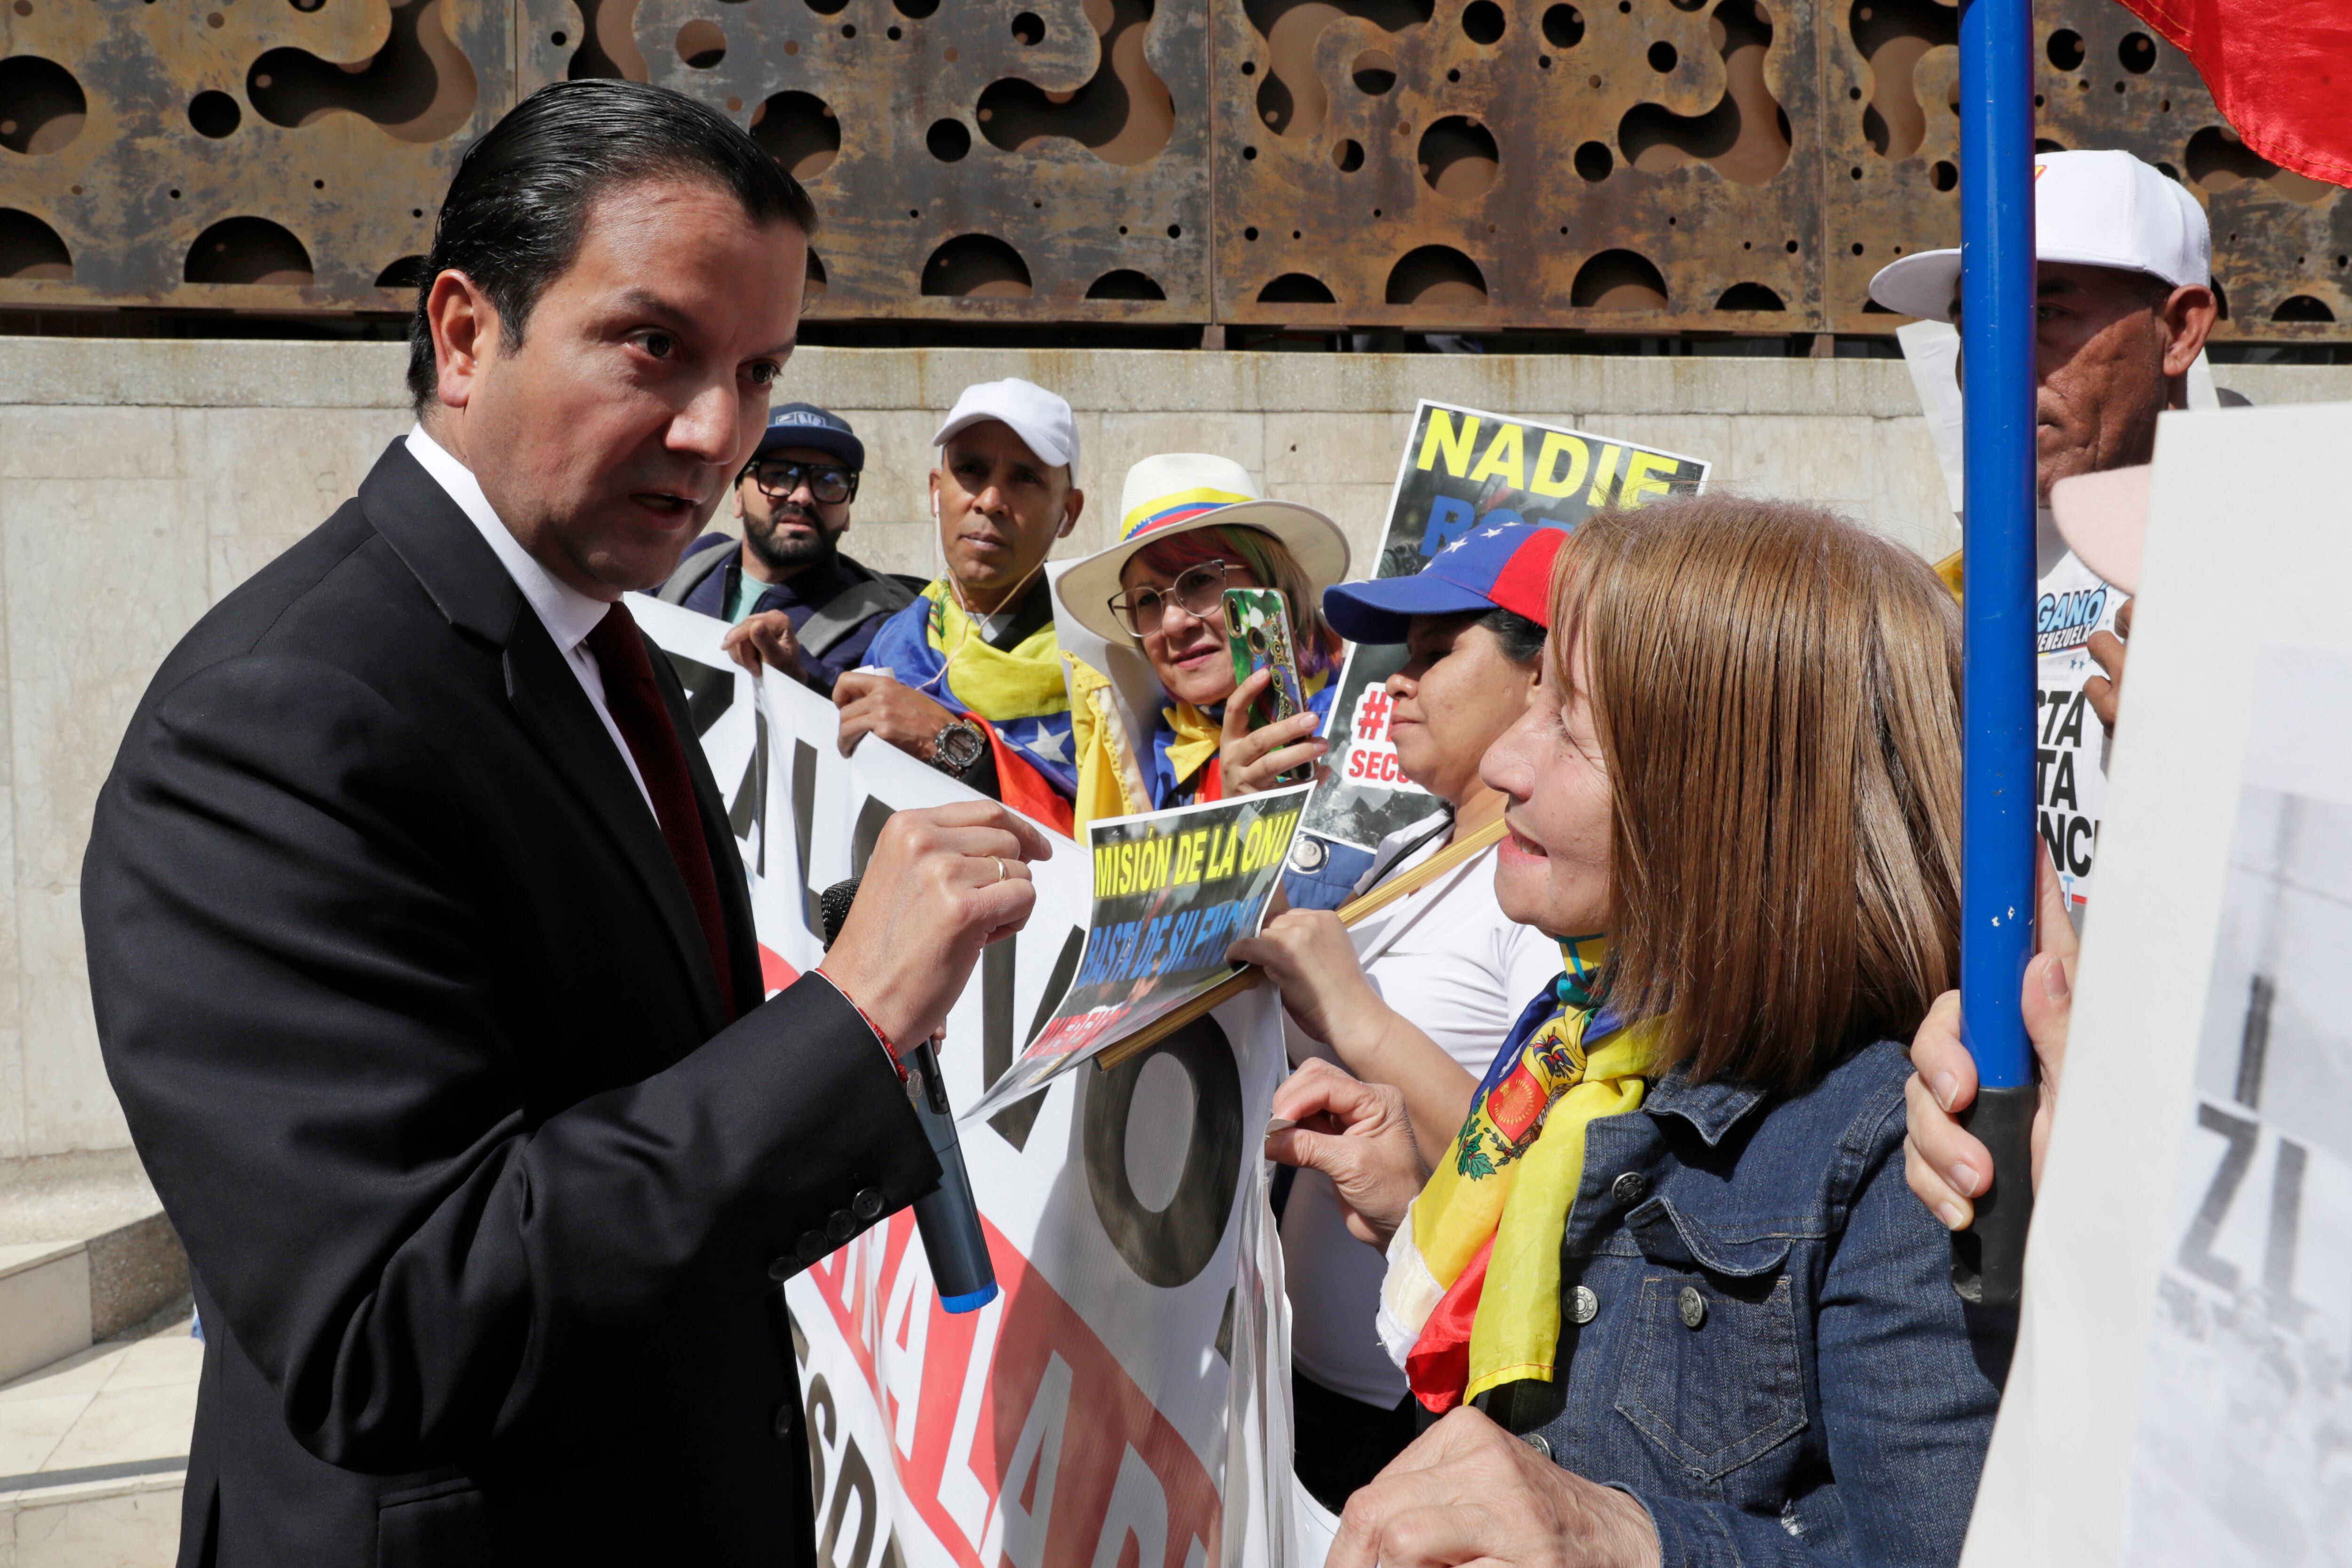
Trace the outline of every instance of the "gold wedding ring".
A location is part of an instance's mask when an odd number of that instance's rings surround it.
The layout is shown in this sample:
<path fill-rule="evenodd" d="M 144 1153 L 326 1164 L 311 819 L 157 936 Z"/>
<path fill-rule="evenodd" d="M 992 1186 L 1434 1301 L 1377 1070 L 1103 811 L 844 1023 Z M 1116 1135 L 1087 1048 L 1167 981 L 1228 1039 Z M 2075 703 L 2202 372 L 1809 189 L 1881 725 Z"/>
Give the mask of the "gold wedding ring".
<path fill-rule="evenodd" d="M 996 881 L 1001 882 L 1006 879 L 1007 873 L 1003 861 L 1000 858 L 991 857 L 996 865 L 997 872 Z"/>

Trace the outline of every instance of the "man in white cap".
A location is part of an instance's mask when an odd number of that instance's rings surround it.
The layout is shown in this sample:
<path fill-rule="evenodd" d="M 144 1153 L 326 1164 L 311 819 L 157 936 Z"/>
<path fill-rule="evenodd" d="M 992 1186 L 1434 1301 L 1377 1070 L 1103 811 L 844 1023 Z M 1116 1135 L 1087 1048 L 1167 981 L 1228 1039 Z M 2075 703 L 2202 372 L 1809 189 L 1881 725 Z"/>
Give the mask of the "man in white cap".
<path fill-rule="evenodd" d="M 2159 414 L 2187 405 L 2187 378 L 2216 320 L 2208 221 L 2197 201 L 2182 185 L 2125 152 L 2045 153 L 2035 160 L 2038 492 L 2042 507 L 2039 534 L 2037 636 L 2040 701 L 2037 798 L 2041 828 L 2075 919 L 2086 904 L 2097 825 L 2104 805 L 2105 759 L 2129 620 L 2123 596 L 2068 551 L 2048 511 L 2051 488 L 2064 478 L 2149 463 Z M 1920 251 L 1882 268 L 1870 284 L 1872 299 L 1900 314 L 1952 321 L 1958 320 L 1959 250 Z M 1941 568 L 1958 591 L 1958 556 Z"/>
<path fill-rule="evenodd" d="M 1072 531 L 1085 502 L 1076 479 L 1079 443 L 1067 401 L 1023 379 L 1009 379 L 967 386 L 935 437 L 940 458 L 929 480 L 945 573 L 881 628 L 866 653 L 866 669 L 844 675 L 834 688 L 845 754 L 869 732 L 1045 824 L 1067 830 L 1076 776 L 1069 708 L 1045 563 L 1054 544 Z"/>

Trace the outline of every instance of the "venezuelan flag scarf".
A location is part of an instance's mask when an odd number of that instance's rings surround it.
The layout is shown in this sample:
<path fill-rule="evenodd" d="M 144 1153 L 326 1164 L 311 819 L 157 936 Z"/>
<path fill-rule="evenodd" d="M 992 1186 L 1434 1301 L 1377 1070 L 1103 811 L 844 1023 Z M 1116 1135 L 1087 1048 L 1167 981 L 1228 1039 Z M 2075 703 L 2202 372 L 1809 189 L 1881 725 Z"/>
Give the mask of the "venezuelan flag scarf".
<path fill-rule="evenodd" d="M 1595 936 L 1561 943 L 1567 971 L 1523 1015 L 1479 1086 L 1465 1124 L 1391 1243 L 1378 1318 L 1381 1335 L 1423 1406 L 1441 1413 L 1505 1383 L 1554 1380 L 1559 1335 L 1561 1239 L 1582 1174 L 1586 1127 L 1594 1119 L 1636 1110 L 1642 1102 L 1655 1041 L 1648 1026 L 1628 1029 L 1591 998 L 1606 944 Z"/>
<path fill-rule="evenodd" d="M 1066 801 L 1077 791 L 1077 773 L 1067 687 L 1063 677 L 1059 645 L 1051 621 L 1008 651 L 992 647 L 942 579 L 929 584 L 918 599 L 883 624 L 865 658 L 867 664 L 890 668 L 898 682 L 923 692 L 954 711 L 985 721 L 1000 747 L 1033 769 Z"/>

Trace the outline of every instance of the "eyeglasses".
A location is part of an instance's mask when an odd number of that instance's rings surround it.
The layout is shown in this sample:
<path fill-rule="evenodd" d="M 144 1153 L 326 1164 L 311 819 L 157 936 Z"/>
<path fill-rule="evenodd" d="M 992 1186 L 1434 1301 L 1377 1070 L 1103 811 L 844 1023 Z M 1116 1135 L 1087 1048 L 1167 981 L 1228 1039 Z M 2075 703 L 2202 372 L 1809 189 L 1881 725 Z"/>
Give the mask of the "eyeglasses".
<path fill-rule="evenodd" d="M 1193 617 L 1202 619 L 1223 615 L 1223 594 L 1226 584 L 1227 563 L 1220 559 L 1199 563 L 1180 574 L 1169 589 L 1144 588 L 1113 596 L 1107 603 L 1119 622 L 1133 636 L 1140 637 L 1162 626 L 1170 605 L 1178 605 Z"/>
<path fill-rule="evenodd" d="M 859 473 L 839 466 L 807 463 L 785 459 L 771 459 L 752 462 L 748 473 L 762 492 L 772 498 L 786 498 L 796 492 L 805 482 L 814 499 L 821 504 L 841 504 L 853 500 L 858 489 Z"/>

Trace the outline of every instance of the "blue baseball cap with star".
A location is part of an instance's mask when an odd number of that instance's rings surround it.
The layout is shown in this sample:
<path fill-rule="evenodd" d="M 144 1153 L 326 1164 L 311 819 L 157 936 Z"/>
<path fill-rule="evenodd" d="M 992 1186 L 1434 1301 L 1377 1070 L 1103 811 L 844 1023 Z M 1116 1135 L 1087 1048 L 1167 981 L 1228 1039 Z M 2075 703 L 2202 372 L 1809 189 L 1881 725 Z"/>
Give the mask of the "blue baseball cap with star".
<path fill-rule="evenodd" d="M 782 447 L 810 448 L 832 456 L 852 471 L 862 471 L 866 450 L 848 422 L 835 414 L 808 403 L 792 403 L 772 409 L 754 458 Z"/>
<path fill-rule="evenodd" d="M 1509 522 L 1474 527 L 1446 546 L 1417 574 L 1340 584 L 1326 590 L 1322 603 L 1326 620 L 1345 637 L 1357 643 L 1402 643 L 1407 640 L 1411 617 L 1417 616 L 1450 616 L 1503 608 L 1549 627 L 1553 565 L 1569 531 L 1562 526 Z"/>

